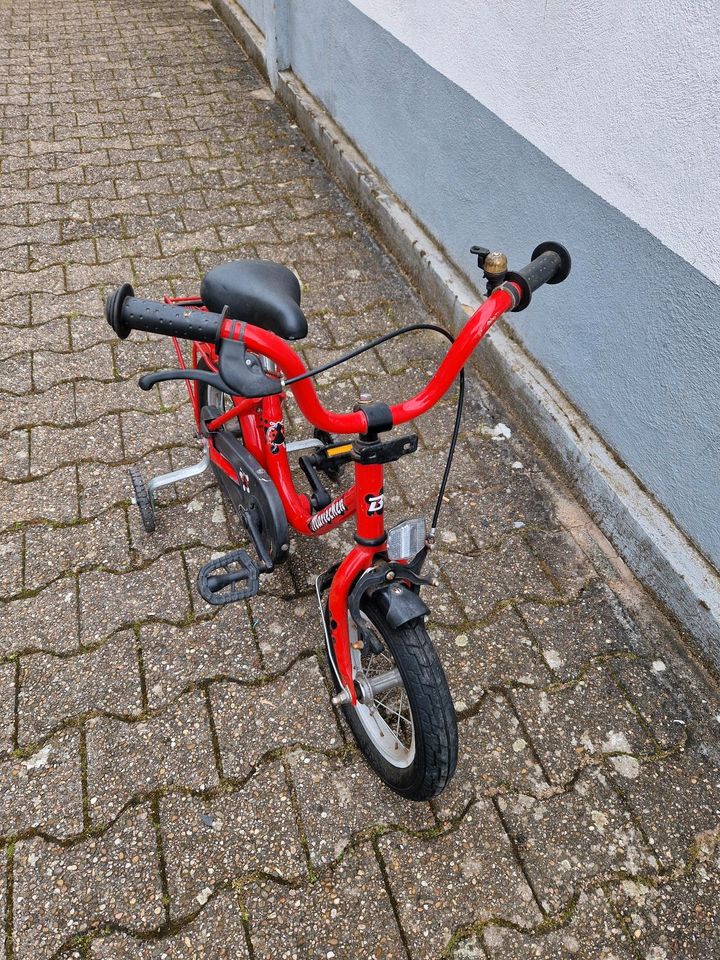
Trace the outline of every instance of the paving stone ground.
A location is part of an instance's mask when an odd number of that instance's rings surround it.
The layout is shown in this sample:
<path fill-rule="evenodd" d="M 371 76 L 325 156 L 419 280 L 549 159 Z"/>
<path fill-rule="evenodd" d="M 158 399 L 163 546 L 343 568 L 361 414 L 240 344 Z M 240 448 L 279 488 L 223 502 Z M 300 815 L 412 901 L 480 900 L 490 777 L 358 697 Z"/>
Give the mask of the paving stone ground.
<path fill-rule="evenodd" d="M 294 545 L 291 558 L 252 602 L 213 614 L 192 592 L 195 572 L 211 553 L 237 543 L 237 533 L 207 475 L 160 496 L 157 534 L 145 535 L 131 501 L 126 467 L 137 462 L 149 476 L 198 458 L 182 384 L 144 394 L 134 387 L 138 373 L 174 364 L 171 344 L 142 334 L 118 342 L 101 317 L 105 289 L 130 279 L 145 297 L 195 292 L 204 271 L 222 260 L 261 256 L 294 266 L 302 280 L 311 333 L 302 348 L 310 363 L 410 320 L 434 319 L 321 165 L 205 0 L 0 0 L 0 838 L 4 846 L 0 884 L 6 960 L 161 958 L 311 958 L 685 960 L 719 956 L 720 702 L 713 680 L 696 668 L 683 638 L 655 607 L 541 458 L 520 424 L 482 387 L 476 367 L 433 571 L 440 585 L 428 590 L 432 627 L 460 715 L 461 756 L 456 778 L 440 799 L 420 806 L 401 801 L 370 775 L 330 706 L 311 576 L 340 555 L 344 534 Z M 335 370 L 321 384 L 326 402 L 348 410 L 362 388 L 390 401 L 418 389 L 439 358 L 438 344 L 417 337 Z M 389 469 L 387 506 L 391 519 L 430 511 L 453 413 L 450 400 L 418 424 L 422 450 Z M 512 437 L 492 435 L 498 422 L 510 424 Z M 289 434 L 299 436 L 290 404 Z"/>

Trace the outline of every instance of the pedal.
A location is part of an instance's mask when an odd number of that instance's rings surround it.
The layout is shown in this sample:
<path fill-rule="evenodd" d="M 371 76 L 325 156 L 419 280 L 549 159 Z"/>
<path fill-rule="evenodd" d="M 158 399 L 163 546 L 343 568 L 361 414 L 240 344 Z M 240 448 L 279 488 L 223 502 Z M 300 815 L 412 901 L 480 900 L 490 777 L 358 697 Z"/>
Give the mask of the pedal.
<path fill-rule="evenodd" d="M 200 594 L 211 605 L 221 605 L 251 598 L 256 595 L 259 589 L 259 576 L 261 571 L 245 550 L 236 550 L 208 562 L 200 569 L 197 579 L 197 587 Z"/>
<path fill-rule="evenodd" d="M 345 466 L 351 460 L 352 443 L 338 443 L 329 432 L 315 428 L 314 437 L 322 442 L 323 448 L 315 453 L 314 459 L 316 468 L 327 476 L 332 482 L 339 482 Z"/>

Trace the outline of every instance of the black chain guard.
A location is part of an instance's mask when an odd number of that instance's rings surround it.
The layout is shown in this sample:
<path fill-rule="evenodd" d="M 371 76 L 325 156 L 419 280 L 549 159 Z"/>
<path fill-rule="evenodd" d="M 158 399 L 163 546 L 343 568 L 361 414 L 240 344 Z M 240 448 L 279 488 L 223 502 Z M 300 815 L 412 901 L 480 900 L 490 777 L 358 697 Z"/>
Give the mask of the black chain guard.
<path fill-rule="evenodd" d="M 238 481 L 234 482 L 224 471 L 215 464 L 211 464 L 219 484 L 230 500 L 241 521 L 246 511 L 252 515 L 267 553 L 274 564 L 283 562 L 289 554 L 289 528 L 284 508 L 278 492 L 271 478 L 244 446 L 239 438 L 228 430 L 220 430 L 213 434 L 213 441 L 217 450 L 231 465 L 238 475 Z"/>

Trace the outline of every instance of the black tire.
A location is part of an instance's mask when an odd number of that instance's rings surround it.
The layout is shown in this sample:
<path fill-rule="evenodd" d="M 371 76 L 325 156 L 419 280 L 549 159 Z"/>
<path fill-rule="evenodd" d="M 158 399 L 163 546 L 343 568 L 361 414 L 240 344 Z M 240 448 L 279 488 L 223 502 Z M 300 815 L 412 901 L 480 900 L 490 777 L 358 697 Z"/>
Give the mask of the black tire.
<path fill-rule="evenodd" d="M 137 467 L 130 467 L 129 471 L 134 493 L 135 501 L 140 513 L 144 529 L 149 533 L 153 533 L 156 529 L 156 521 L 153 504 L 141 474 Z"/>
<path fill-rule="evenodd" d="M 366 598 L 361 609 L 381 638 L 400 674 L 408 701 L 414 729 L 415 753 L 409 766 L 399 767 L 389 762 L 378 749 L 366 729 L 355 707 L 346 704 L 340 708 L 360 749 L 371 768 L 392 790 L 407 799 L 419 801 L 427 800 L 440 794 L 450 781 L 456 769 L 458 750 L 457 718 L 445 674 L 422 618 L 415 619 L 398 628 L 391 628 L 378 606 L 371 598 Z M 330 661 L 331 673 L 335 687 L 339 689 L 334 667 Z"/>

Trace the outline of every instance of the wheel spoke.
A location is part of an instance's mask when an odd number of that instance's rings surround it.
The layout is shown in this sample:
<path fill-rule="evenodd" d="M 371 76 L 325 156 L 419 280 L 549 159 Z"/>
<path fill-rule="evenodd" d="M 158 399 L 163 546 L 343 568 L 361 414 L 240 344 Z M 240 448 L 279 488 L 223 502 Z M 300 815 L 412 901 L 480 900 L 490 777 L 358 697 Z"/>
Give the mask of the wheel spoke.
<path fill-rule="evenodd" d="M 358 716 L 375 746 L 392 764 L 402 767 L 411 763 L 415 753 L 415 734 L 413 718 L 409 706 L 409 702 L 396 661 L 385 644 L 382 634 L 367 617 L 363 615 L 362 626 L 373 634 L 383 644 L 382 651 L 377 653 L 370 649 L 369 644 L 360 649 L 355 648 L 352 652 L 354 673 L 357 679 L 372 689 L 373 682 L 379 682 L 381 689 L 366 701 L 358 705 Z M 359 639 L 359 634 L 351 621 L 351 640 Z M 394 674 L 392 686 L 385 686 L 390 674 Z"/>
<path fill-rule="evenodd" d="M 398 717 L 398 725 L 400 721 L 401 721 L 407 724 L 412 728 L 412 719 L 404 714 L 390 708 L 383 704 L 382 706 L 384 710 L 388 713 Z"/>

